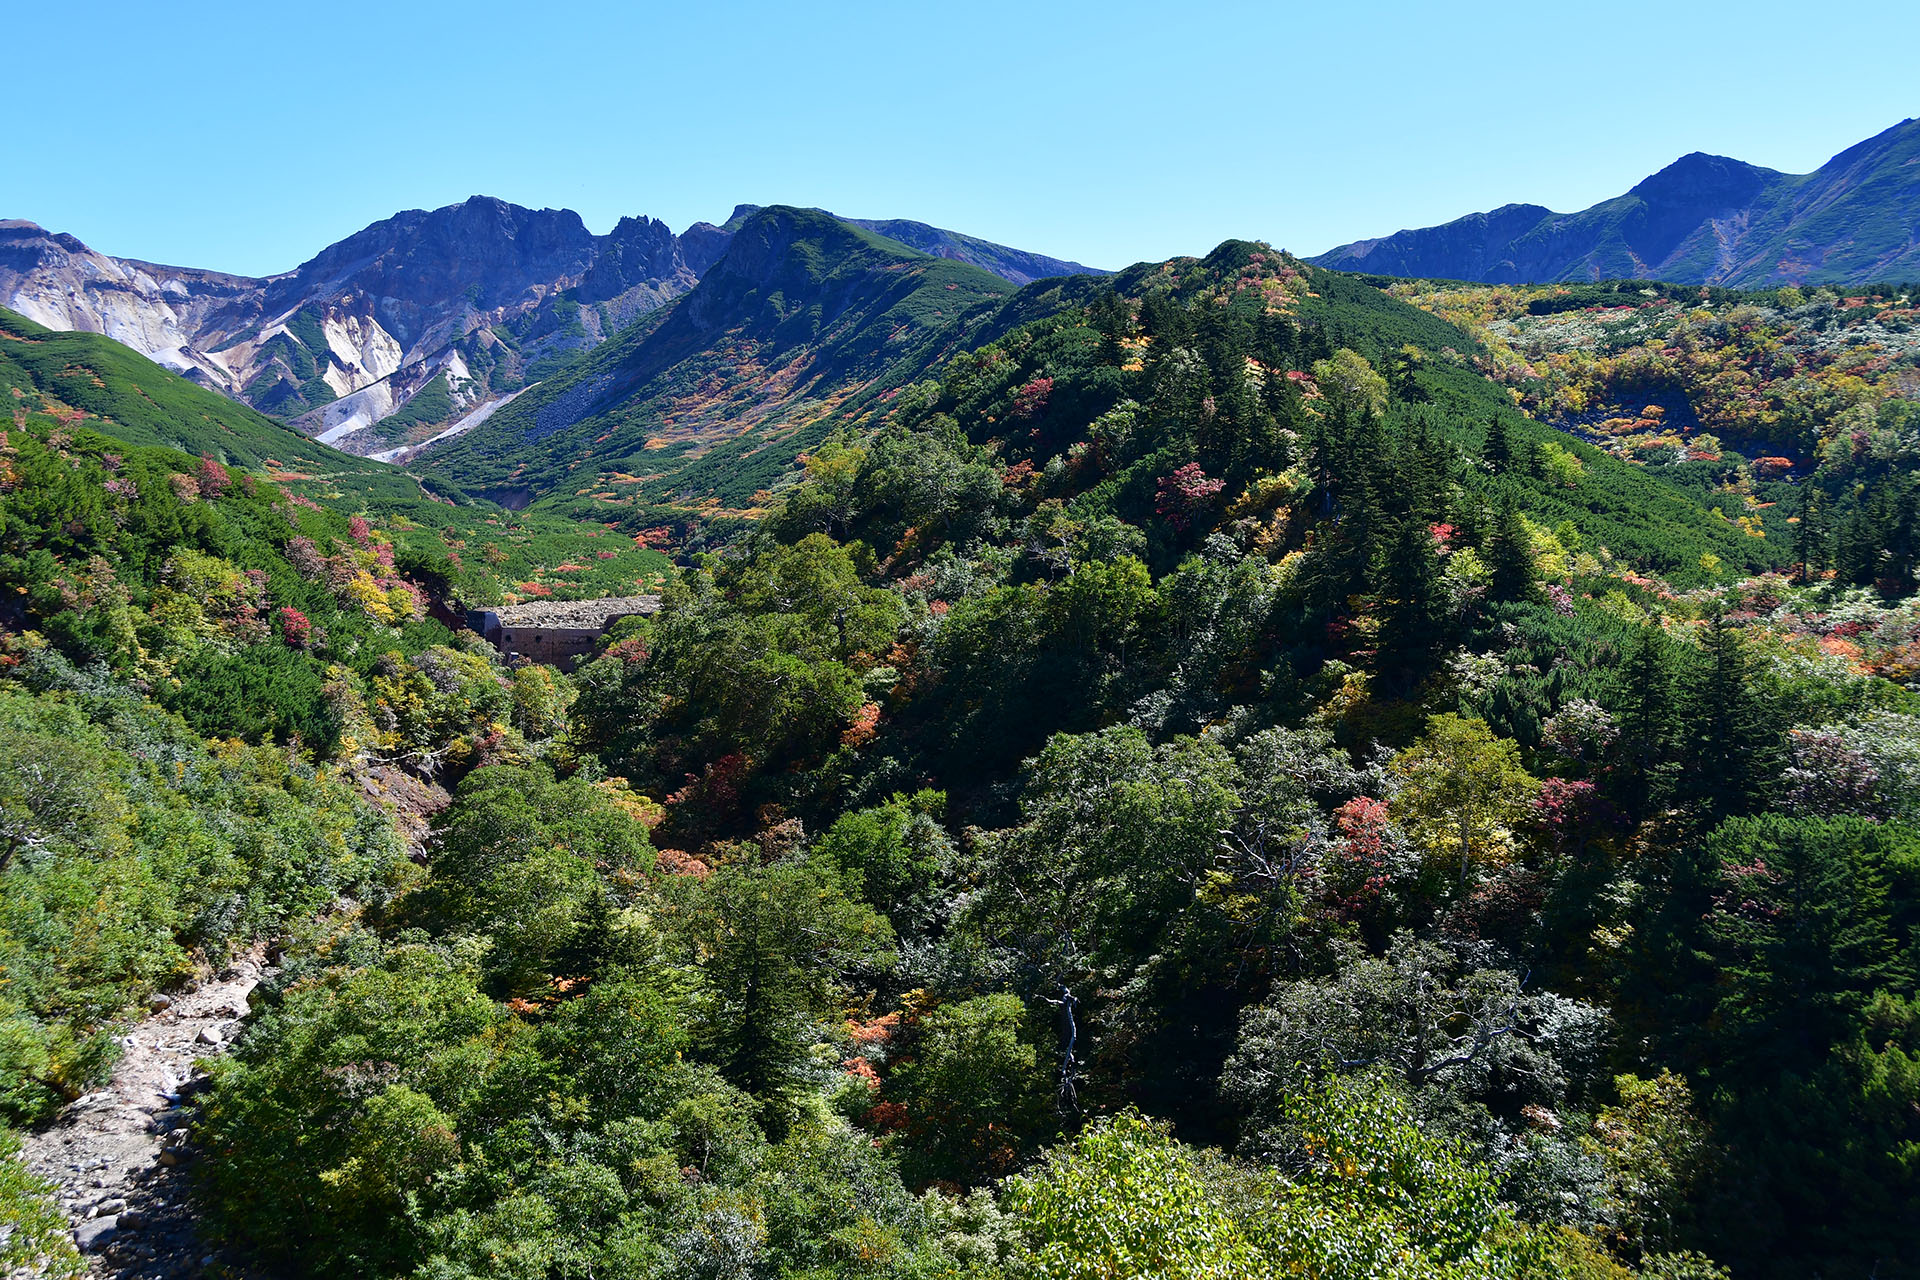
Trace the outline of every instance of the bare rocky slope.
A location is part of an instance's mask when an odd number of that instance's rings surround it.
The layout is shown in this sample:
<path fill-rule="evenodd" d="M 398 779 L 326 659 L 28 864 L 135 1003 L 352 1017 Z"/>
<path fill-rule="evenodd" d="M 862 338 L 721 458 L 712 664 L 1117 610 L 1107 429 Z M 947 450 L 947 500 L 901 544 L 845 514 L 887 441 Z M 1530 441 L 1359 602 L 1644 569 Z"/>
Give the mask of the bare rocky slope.
<path fill-rule="evenodd" d="M 703 222 L 678 235 L 651 218 L 625 218 L 606 236 L 594 236 L 571 210 L 533 210 L 477 196 L 457 206 L 398 214 L 326 249 L 292 272 L 258 279 L 115 258 L 25 221 L 0 222 L 0 303 L 50 328 L 102 333 L 199 382 L 353 452 L 372 453 L 392 442 L 368 427 L 402 413 L 389 435 L 422 434 L 524 384 L 541 358 L 563 357 L 687 291 L 724 249 L 729 234 Z"/>

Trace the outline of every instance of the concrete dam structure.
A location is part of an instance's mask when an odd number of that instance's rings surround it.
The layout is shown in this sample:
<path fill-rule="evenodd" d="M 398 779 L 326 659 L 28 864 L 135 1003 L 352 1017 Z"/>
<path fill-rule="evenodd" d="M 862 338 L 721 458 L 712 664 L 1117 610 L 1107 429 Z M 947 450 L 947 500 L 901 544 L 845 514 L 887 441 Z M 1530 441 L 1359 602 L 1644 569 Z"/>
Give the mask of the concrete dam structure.
<path fill-rule="evenodd" d="M 620 618 L 656 613 L 661 601 L 657 594 L 575 601 L 540 601 L 517 605 L 468 611 L 467 624 L 509 658 L 517 657 L 569 671 L 583 658 L 592 656 L 606 630 Z"/>

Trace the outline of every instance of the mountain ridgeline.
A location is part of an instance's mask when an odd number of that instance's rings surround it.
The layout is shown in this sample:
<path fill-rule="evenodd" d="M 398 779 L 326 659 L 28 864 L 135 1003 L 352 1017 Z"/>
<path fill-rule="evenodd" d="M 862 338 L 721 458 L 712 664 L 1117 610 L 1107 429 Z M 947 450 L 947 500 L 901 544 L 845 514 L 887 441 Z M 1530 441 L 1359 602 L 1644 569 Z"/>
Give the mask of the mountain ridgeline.
<path fill-rule="evenodd" d="M 774 207 L 755 212 L 736 228 L 727 252 L 695 289 L 671 308 L 620 335 L 424 458 L 474 489 L 520 500 L 587 487 L 614 503 L 720 496 L 735 503 L 792 469 L 795 457 L 824 433 L 826 420 L 906 385 L 967 339 L 987 306 L 1015 292 L 1011 284 L 978 266 L 921 253 L 819 211 Z"/>
<path fill-rule="evenodd" d="M 334 244 L 289 273 L 257 278 L 115 258 L 25 221 L 0 221 L 0 303 L 50 329 L 103 333 L 170 368 L 349 452 L 393 458 L 476 410 L 480 413 L 693 288 L 757 206 L 740 206 L 724 226 L 700 222 L 677 234 L 656 219 L 625 217 L 606 235 L 593 235 L 572 210 L 534 210 L 478 195 L 459 205 L 399 213 Z M 1015 283 L 1087 268 L 917 223 L 872 223 L 927 252 L 981 266 Z"/>
<path fill-rule="evenodd" d="M 1853 284 L 1920 277 L 1920 120 L 1908 120 L 1835 156 L 1812 174 L 1794 175 L 1703 152 L 1688 154 L 1620 196 L 1566 215 L 1532 204 L 1511 204 L 1437 226 L 1352 242 L 1311 259 L 1333 269 L 1405 277 L 1497 283 L 1589 282 L 1602 279 L 1642 279 L 1743 288 L 1791 284 Z"/>

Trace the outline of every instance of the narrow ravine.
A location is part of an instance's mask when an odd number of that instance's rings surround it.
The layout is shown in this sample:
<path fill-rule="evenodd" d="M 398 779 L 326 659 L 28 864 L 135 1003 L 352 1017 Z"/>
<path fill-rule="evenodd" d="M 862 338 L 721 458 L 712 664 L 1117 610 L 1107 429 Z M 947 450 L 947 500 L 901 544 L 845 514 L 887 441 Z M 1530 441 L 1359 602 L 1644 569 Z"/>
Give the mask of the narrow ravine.
<path fill-rule="evenodd" d="M 242 1027 L 252 990 L 270 969 L 261 948 L 189 988 L 153 998 L 149 1013 L 122 1036 L 123 1051 L 108 1086 L 75 1100 L 51 1125 L 26 1137 L 23 1155 L 30 1169 L 58 1185 L 58 1202 L 68 1216 L 91 1276 L 124 1279 L 243 1274 L 200 1236 L 190 1204 L 186 1174 L 195 1157 L 187 1127 L 193 1098 L 207 1079 L 194 1062 L 220 1054 Z"/>

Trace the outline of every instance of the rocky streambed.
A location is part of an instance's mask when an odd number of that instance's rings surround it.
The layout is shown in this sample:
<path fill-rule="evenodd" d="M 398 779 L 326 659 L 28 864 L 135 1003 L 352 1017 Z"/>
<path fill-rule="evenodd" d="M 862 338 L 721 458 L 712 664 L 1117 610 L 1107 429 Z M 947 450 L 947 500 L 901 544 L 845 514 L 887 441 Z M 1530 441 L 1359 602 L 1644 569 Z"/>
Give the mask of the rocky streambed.
<path fill-rule="evenodd" d="M 263 951 L 257 950 L 186 990 L 152 998 L 149 1014 L 122 1036 L 122 1053 L 107 1087 L 77 1099 L 49 1126 L 27 1136 L 22 1156 L 34 1172 L 54 1183 L 91 1276 L 123 1279 L 245 1275 L 245 1270 L 203 1239 L 193 1214 L 187 1181 L 196 1153 L 189 1126 L 194 1100 L 208 1082 L 195 1061 L 219 1055 L 239 1032 L 249 1012 L 248 996 L 269 969 Z"/>

